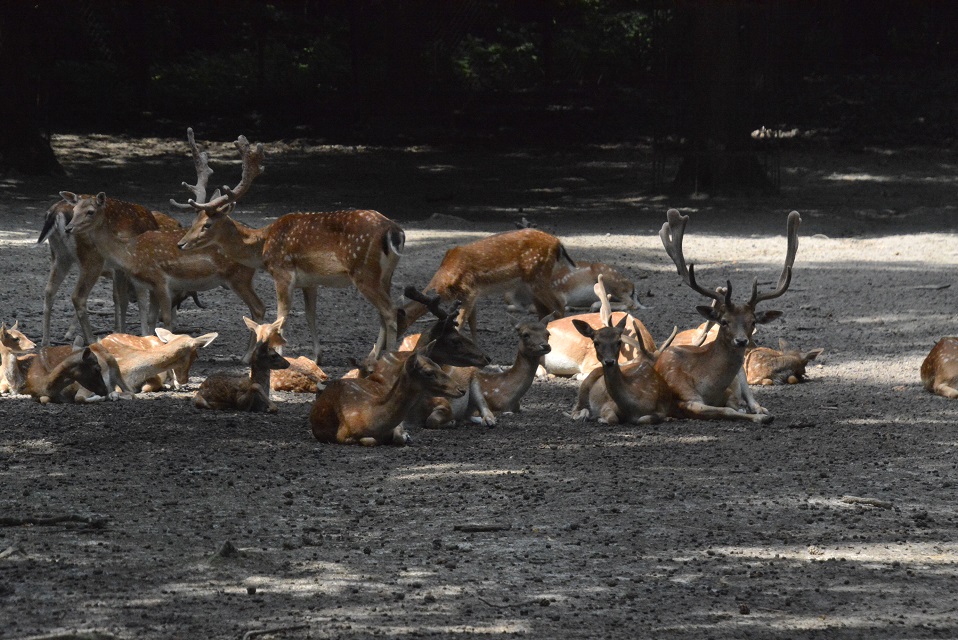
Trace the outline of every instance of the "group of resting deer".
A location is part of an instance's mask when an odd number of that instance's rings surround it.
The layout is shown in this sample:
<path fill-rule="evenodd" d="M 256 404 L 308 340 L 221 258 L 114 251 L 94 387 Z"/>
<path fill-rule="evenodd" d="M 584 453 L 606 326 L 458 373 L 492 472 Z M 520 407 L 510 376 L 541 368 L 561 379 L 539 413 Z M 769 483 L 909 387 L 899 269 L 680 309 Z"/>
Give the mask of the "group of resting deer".
<path fill-rule="evenodd" d="M 390 294 L 392 276 L 404 249 L 405 233 L 395 222 L 372 210 L 288 214 L 257 230 L 235 221 L 230 213 L 263 169 L 263 149 L 241 137 L 235 142 L 243 161 L 240 184 L 207 195 L 209 156 L 187 132 L 197 177 L 187 204 L 171 203 L 196 211 L 192 225 L 184 230 L 172 217 L 105 196 L 61 192 L 62 200 L 50 209 L 39 241 L 49 240 L 54 262 L 45 294 L 42 346 L 39 350 L 16 328 L 0 327 L 1 387 L 49 401 L 112 397 L 161 388 L 166 378 L 176 387 L 186 381 L 197 350 L 214 340 L 216 333 L 193 338 L 172 333 L 178 300 L 221 285 L 235 291 L 249 308 L 250 344 L 244 359 L 251 367 L 249 376 L 212 375 L 201 384 L 193 402 L 198 408 L 276 411 L 270 388 L 318 393 L 309 417 L 313 433 L 321 441 L 367 444 L 404 444 L 409 439 L 404 425 L 435 427 L 466 419 L 493 426 L 499 413 L 517 410 L 537 371 L 584 377 L 574 416 L 593 416 L 607 422 L 653 422 L 672 417 L 743 419 L 763 423 L 772 419 L 749 392 L 748 383 L 795 382 L 803 377 L 805 364 L 818 354 L 753 349 L 753 328 L 779 316 L 779 311 L 756 311 L 758 303 L 784 295 L 789 285 L 798 242 L 799 214 L 788 217 L 788 252 L 777 289 L 761 294 L 755 281 L 748 303 L 733 303 L 731 283 L 714 291 L 699 285 L 682 252 L 682 239 L 688 218 L 671 209 L 660 236 L 684 283 L 713 302 L 698 309 L 708 321 L 698 330 L 677 335 L 658 348 L 643 323 L 626 312 L 611 312 L 610 296 L 631 311 L 640 307 L 633 283 L 605 265 L 574 262 L 557 237 L 530 227 L 498 234 L 449 250 L 423 293 L 407 286 L 407 305 L 396 308 Z M 317 286 L 354 286 L 379 311 L 379 337 L 362 367 L 322 387 L 327 378 L 317 365 L 320 353 L 315 314 Z M 509 290 L 520 308 L 532 304 L 540 320 L 518 322 L 519 345 L 515 365 L 504 371 L 482 370 L 490 361 L 476 346 L 476 302 L 482 297 Z M 74 263 L 81 271 L 72 298 L 84 347 L 50 347 L 50 317 L 54 294 Z M 284 332 L 294 290 L 303 289 L 314 360 L 283 358 Z M 86 302 L 97 279 L 105 273 L 113 276 L 116 333 L 95 342 Z M 265 307 L 251 285 L 256 270 L 265 270 L 276 284 L 277 321 L 264 323 Z M 131 291 L 138 301 L 142 336 L 125 335 L 126 307 Z M 428 311 L 437 318 L 424 334 L 406 338 L 396 350 L 399 335 Z M 599 312 L 563 317 L 567 307 L 579 304 L 594 287 Z M 745 358 L 757 373 L 759 380 L 746 379 Z M 468 321 L 472 340 L 459 331 Z"/>

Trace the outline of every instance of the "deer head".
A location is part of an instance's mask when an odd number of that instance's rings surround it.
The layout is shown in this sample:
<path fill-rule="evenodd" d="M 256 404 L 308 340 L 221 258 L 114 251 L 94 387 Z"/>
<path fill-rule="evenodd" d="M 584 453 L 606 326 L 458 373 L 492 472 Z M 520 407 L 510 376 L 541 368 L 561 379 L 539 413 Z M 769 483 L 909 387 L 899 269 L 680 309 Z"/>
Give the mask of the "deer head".
<path fill-rule="evenodd" d="M 732 284 L 728 280 L 724 289 L 712 290 L 699 284 L 695 279 L 694 264 L 686 264 L 682 244 L 688 216 L 682 216 L 675 208 L 667 212 L 668 220 L 660 230 L 660 237 L 666 250 L 676 267 L 685 284 L 698 293 L 713 300 L 712 304 L 697 306 L 697 311 L 709 322 L 719 324 L 719 339 L 733 348 L 743 352 L 748 346 L 756 325 L 768 323 L 781 316 L 782 312 L 777 310 L 757 311 L 756 306 L 761 302 L 777 298 L 784 294 L 790 285 L 792 270 L 798 246 L 798 230 L 801 220 L 797 211 L 790 212 L 787 221 L 787 250 L 784 267 L 776 288 L 768 292 L 759 292 L 757 277 L 753 281 L 751 295 L 748 301 L 743 304 L 735 304 L 732 299 Z"/>

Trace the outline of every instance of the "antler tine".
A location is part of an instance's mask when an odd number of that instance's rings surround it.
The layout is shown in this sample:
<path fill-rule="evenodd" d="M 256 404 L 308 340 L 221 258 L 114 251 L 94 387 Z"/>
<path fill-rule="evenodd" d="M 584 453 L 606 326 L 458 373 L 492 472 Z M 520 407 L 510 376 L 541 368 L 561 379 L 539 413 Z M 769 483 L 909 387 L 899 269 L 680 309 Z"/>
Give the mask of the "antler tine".
<path fill-rule="evenodd" d="M 209 155 L 207 151 L 200 151 L 195 141 L 194 132 L 192 128 L 187 128 L 187 136 L 197 176 L 197 183 L 193 186 L 184 181 L 182 185 L 192 192 L 194 201 L 202 203 L 206 202 L 207 194 L 207 188 L 209 177 L 214 173 L 209 164 Z M 190 209 L 193 205 L 189 203 L 180 203 L 171 198 L 170 203 L 174 206 L 183 209 Z"/>
<path fill-rule="evenodd" d="M 758 282 L 757 278 L 753 281 L 752 294 L 749 304 L 753 306 L 757 303 L 779 297 L 785 293 L 789 287 L 794 263 L 798 247 L 798 231 L 801 221 L 800 213 L 793 211 L 787 217 L 787 249 L 784 267 L 775 291 L 759 294 L 758 289 Z"/>
<path fill-rule="evenodd" d="M 241 181 L 237 186 L 232 188 L 227 185 L 222 186 L 223 194 L 217 198 L 212 198 L 208 203 L 200 203 L 190 200 L 190 204 L 195 210 L 210 213 L 222 213 L 225 207 L 236 202 L 246 194 L 255 178 L 262 174 L 263 170 L 262 164 L 264 155 L 263 146 L 260 142 L 253 149 L 245 136 L 240 135 L 234 144 L 241 155 L 243 167 Z"/>
<path fill-rule="evenodd" d="M 676 266 L 677 272 L 688 286 L 698 293 L 710 298 L 721 301 L 717 294 L 699 285 L 696 281 L 694 275 L 694 265 L 687 265 L 684 255 L 682 245 L 686 225 L 688 221 L 688 216 L 683 216 L 677 209 L 669 209 L 667 213 L 668 221 L 663 224 L 659 234 L 666 252 Z"/>
<path fill-rule="evenodd" d="M 604 326 L 612 326 L 612 310 L 608 295 L 604 286 L 603 275 L 599 274 L 597 277 L 597 281 L 594 287 L 594 291 L 600 302 L 600 320 Z"/>

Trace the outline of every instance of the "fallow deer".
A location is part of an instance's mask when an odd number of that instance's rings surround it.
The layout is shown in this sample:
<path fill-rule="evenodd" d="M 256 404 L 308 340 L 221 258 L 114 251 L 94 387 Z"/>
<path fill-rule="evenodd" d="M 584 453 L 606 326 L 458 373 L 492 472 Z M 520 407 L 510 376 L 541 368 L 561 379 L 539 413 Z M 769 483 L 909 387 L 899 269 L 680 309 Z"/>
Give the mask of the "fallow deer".
<path fill-rule="evenodd" d="M 218 335 L 215 331 L 195 338 L 184 334 L 174 334 L 162 328 L 156 328 L 156 336 L 137 336 L 115 333 L 104 337 L 97 343 L 107 349 L 114 357 L 122 375 L 128 385 L 136 391 L 150 392 L 161 391 L 166 380 L 170 380 L 174 388 L 178 389 L 188 382 L 190 367 L 197 357 L 198 349 L 209 346 Z"/>
<path fill-rule="evenodd" d="M 747 351 L 744 364 L 748 384 L 768 386 L 800 383 L 806 380 L 806 368 L 810 362 L 819 356 L 825 350 L 820 348 L 805 352 L 795 349 L 789 348 L 784 340 L 780 340 L 778 350 L 766 347 L 755 347 Z"/>
<path fill-rule="evenodd" d="M 249 318 L 243 317 L 244 322 L 253 334 L 254 344 L 251 354 L 249 375 L 237 375 L 218 373 L 209 376 L 201 384 L 194 397 L 194 406 L 201 409 L 237 409 L 242 411 L 275 413 L 278 409 L 276 404 L 270 399 L 270 384 L 271 370 L 289 368 L 289 362 L 279 354 L 271 344 L 275 344 L 275 337 L 281 329 L 284 318 L 269 324 L 258 324 Z"/>
<path fill-rule="evenodd" d="M 579 309 L 589 309 L 593 312 L 598 312 L 600 304 L 595 298 L 593 288 L 597 281 L 599 274 L 603 276 L 607 293 L 610 297 L 613 308 L 626 311 L 648 308 L 641 303 L 634 283 L 624 274 L 610 265 L 598 262 L 589 262 L 578 260 L 575 267 L 561 263 L 554 272 L 552 278 L 552 285 L 566 310 Z M 533 304 L 529 287 L 523 284 L 510 291 L 506 292 L 505 297 L 511 311 L 528 311 Z"/>
<path fill-rule="evenodd" d="M 397 224 L 374 210 L 348 210 L 319 213 L 288 213 L 265 227 L 254 229 L 236 222 L 229 215 L 252 181 L 262 170 L 262 146 L 250 154 L 248 142 L 241 136 L 236 144 L 243 156 L 243 178 L 237 188 L 224 187 L 224 195 L 215 194 L 207 203 L 198 196 L 184 205 L 171 201 L 177 206 L 195 208 L 197 218 L 178 244 L 182 250 L 216 247 L 232 260 L 252 268 L 266 270 L 274 280 L 277 298 L 277 318 L 284 319 L 289 315 L 295 289 L 303 290 L 307 319 L 313 342 L 313 357 L 319 363 L 320 349 L 316 323 L 316 299 L 318 286 L 341 287 L 353 286 L 379 311 L 380 331 L 371 353 L 374 358 L 395 347 L 397 335 L 397 318 L 390 291 L 392 277 L 405 244 L 405 234 Z M 198 177 L 197 185 L 191 189 L 204 195 L 209 171 L 207 154 L 200 153 L 192 141 Z"/>
<path fill-rule="evenodd" d="M 920 373 L 923 386 L 930 392 L 951 399 L 958 398 L 958 337 L 948 336 L 940 339 L 926 357 L 921 366 Z"/>
<path fill-rule="evenodd" d="M 521 282 L 529 287 L 538 314 L 541 319 L 553 312 L 563 316 L 564 308 L 562 301 L 553 289 L 552 276 L 556 268 L 563 263 L 575 267 L 574 262 L 559 239 L 536 229 L 526 228 L 498 234 L 448 250 L 435 274 L 426 287 L 425 292 L 436 292 L 443 301 L 461 300 L 462 304 L 460 315 L 460 328 L 468 318 L 472 339 L 476 342 L 476 304 L 479 298 L 513 288 Z M 426 312 L 426 307 L 414 300 L 404 307 L 404 320 L 399 333 Z"/>
<path fill-rule="evenodd" d="M 6 393 L 11 392 L 11 385 L 6 376 L 6 369 L 10 362 L 22 355 L 32 352 L 37 345 L 20 331 L 18 320 L 11 327 L 7 328 L 5 322 L 0 323 L 0 393 Z"/>
<path fill-rule="evenodd" d="M 403 363 L 398 375 L 389 386 L 368 378 L 341 379 L 330 382 L 322 393 L 318 395 L 311 409 L 309 420 L 314 437 L 321 442 L 371 446 L 389 444 L 403 446 L 411 440 L 401 423 L 414 405 L 424 396 L 461 397 L 464 393 L 438 365 L 420 352 L 413 352 Z"/>
<path fill-rule="evenodd" d="M 109 200 L 102 191 L 94 196 L 61 192 L 62 196 L 74 205 L 73 218 L 67 226 L 68 231 L 91 241 L 110 264 L 124 271 L 136 286 L 138 301 L 141 311 L 141 333 L 149 336 L 155 328 L 158 314 L 167 329 L 173 330 L 173 300 L 177 292 L 205 290 L 224 285 L 230 288 L 246 303 L 253 318 L 261 322 L 266 309 L 253 287 L 254 269 L 236 263 L 214 248 L 182 252 L 177 246 L 183 231 L 150 230 L 131 237 L 118 234 L 111 222 Z"/>
<path fill-rule="evenodd" d="M 781 316 L 781 311 L 757 311 L 756 306 L 761 302 L 779 297 L 787 291 L 798 246 L 798 228 L 801 220 L 798 212 L 789 213 L 787 224 L 787 250 L 784 268 L 775 291 L 759 293 L 757 277 L 753 282 L 751 297 L 745 304 L 733 304 L 731 282 L 727 282 L 725 295 L 699 285 L 695 280 L 694 265 L 686 265 L 682 244 L 688 217 L 671 208 L 667 215 L 668 219 L 660 231 L 660 238 L 684 283 L 694 291 L 714 301 L 713 305 L 696 307 L 699 313 L 719 327 L 715 340 L 699 346 L 673 346 L 664 352 L 656 362 L 655 368 L 666 381 L 677 399 L 679 411 L 687 417 L 703 419 L 730 419 L 769 423 L 773 417 L 755 400 L 744 379 L 743 362 L 755 325 L 769 322 Z M 747 412 L 740 411 L 733 405 L 737 391 L 747 405 Z"/>
<path fill-rule="evenodd" d="M 422 425 L 428 428 L 440 428 L 468 418 L 484 426 L 496 426 L 496 414 L 513 413 L 520 411 L 520 401 L 532 385 L 540 358 L 550 352 L 549 335 L 546 325 L 552 317 L 548 316 L 541 321 L 521 321 L 514 327 L 519 337 L 519 345 L 514 363 L 511 367 L 501 372 L 483 371 L 476 367 L 454 367 L 446 371 L 458 386 L 467 390 L 462 397 L 451 400 L 437 397 L 434 402 L 426 403 L 430 410 Z"/>

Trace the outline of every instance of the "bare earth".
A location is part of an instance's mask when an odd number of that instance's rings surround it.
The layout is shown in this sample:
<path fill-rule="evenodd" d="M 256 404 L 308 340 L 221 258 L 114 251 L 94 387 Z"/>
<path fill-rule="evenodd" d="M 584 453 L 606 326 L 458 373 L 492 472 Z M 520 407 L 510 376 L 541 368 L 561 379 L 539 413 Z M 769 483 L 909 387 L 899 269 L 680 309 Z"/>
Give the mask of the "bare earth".
<path fill-rule="evenodd" d="M 256 227 L 293 210 L 377 209 L 404 225 L 408 241 L 393 286 L 425 285 L 448 247 L 502 230 L 525 215 L 562 237 L 573 257 L 614 263 L 636 277 L 652 308 L 641 316 L 657 338 L 698 323 L 696 295 L 681 285 L 656 235 L 670 205 L 691 215 L 685 250 L 708 285 L 730 278 L 741 296 L 754 275 L 768 285 L 777 279 L 785 252 L 785 216 L 793 208 L 802 213 L 801 242 L 791 291 L 767 307 L 785 310 L 784 319 L 762 329 L 759 343 L 825 349 L 806 385 L 755 390 L 776 419 L 770 426 L 684 420 L 643 428 L 572 422 L 574 381 L 537 380 L 518 413 L 491 429 L 470 426 L 413 433 L 413 447 L 372 449 L 317 444 L 305 424 L 311 397 L 280 394 L 278 416 L 196 411 L 188 400 L 203 376 L 226 367 L 235 369 L 246 340 L 242 303 L 226 289 L 202 293 L 205 311 L 186 303 L 179 329 L 221 334 L 196 365 L 186 393 L 141 394 L 135 401 L 84 406 L 43 406 L 23 397 L 0 398 L 0 519 L 81 516 L 92 523 L 0 527 L 0 638 L 240 638 L 251 631 L 279 628 L 272 638 L 442 637 L 629 638 L 929 638 L 958 636 L 958 464 L 958 404 L 930 395 L 919 386 L 919 364 L 938 338 L 955 332 L 956 162 L 954 154 L 925 149 L 795 150 L 784 154 L 781 195 L 755 198 L 677 198 L 649 193 L 651 160 L 648 148 L 627 146 L 501 152 L 428 148 L 345 148 L 290 142 L 268 144 L 267 169 L 235 216 Z M 167 211 L 169 197 L 186 198 L 178 183 L 194 178 L 183 140 L 59 136 L 54 144 L 70 175 L 64 179 L 0 178 L 0 317 L 38 340 L 49 250 L 35 244 L 43 214 L 61 189 L 115 196 Z M 370 349 L 378 325 L 372 307 L 352 290 L 331 290 L 320 293 L 325 368 L 335 376 Z M 517 342 L 502 304 L 493 299 L 480 306 L 481 344 L 498 364 L 511 363 Z M 230 145 L 212 144 L 216 181 L 236 183 L 239 171 Z M 300 300 L 289 327 L 290 355 L 308 354 L 308 336 Z M 110 292 L 103 283 L 94 291 L 95 324 L 104 333 L 112 324 Z M 70 318 L 72 277 L 57 298 L 54 336 L 63 336 Z M 276 304 L 269 277 L 259 275 L 256 286 L 274 317 Z M 239 554 L 213 556 L 229 540 Z"/>

